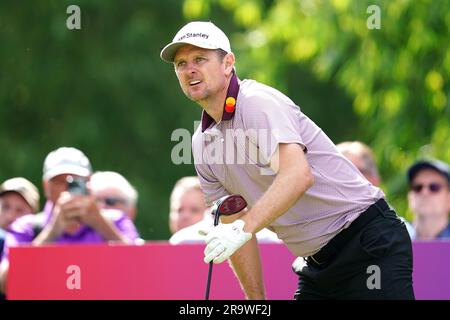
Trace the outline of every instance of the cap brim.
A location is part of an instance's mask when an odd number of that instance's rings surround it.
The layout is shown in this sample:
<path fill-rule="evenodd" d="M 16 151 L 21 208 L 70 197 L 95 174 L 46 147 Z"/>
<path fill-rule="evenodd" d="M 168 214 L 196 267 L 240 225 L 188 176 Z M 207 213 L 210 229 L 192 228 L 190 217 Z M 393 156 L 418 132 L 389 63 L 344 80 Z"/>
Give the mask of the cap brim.
<path fill-rule="evenodd" d="M 414 178 L 417 174 L 417 173 L 423 169 L 431 169 L 446 177 L 449 182 L 450 182 L 450 175 L 446 172 L 432 163 L 426 161 L 422 161 L 415 164 L 409 168 L 408 173 L 408 177 L 410 184 Z"/>
<path fill-rule="evenodd" d="M 189 44 L 200 48 L 209 49 L 218 49 L 217 47 L 213 47 L 209 45 L 205 44 L 199 44 L 198 41 L 194 43 L 196 41 L 189 42 L 191 41 L 185 41 L 181 42 L 173 42 L 165 46 L 161 51 L 160 56 L 163 61 L 170 63 L 174 62 L 174 59 L 177 51 L 182 47 Z"/>
<path fill-rule="evenodd" d="M 7 193 L 15 193 L 19 195 L 30 207 L 32 210 L 33 211 L 29 213 L 32 213 L 36 212 L 39 210 L 38 205 L 38 199 L 33 199 L 33 197 L 28 195 L 27 193 L 22 191 L 23 190 L 15 189 L 5 189 L 0 192 L 0 196 L 1 196 Z"/>
<path fill-rule="evenodd" d="M 72 174 L 77 175 L 82 177 L 86 177 L 90 176 L 91 172 L 89 169 L 71 165 L 62 165 L 64 166 L 59 166 L 52 169 L 46 172 L 43 176 L 44 180 L 49 180 L 53 178 L 58 175 L 65 174 Z"/>

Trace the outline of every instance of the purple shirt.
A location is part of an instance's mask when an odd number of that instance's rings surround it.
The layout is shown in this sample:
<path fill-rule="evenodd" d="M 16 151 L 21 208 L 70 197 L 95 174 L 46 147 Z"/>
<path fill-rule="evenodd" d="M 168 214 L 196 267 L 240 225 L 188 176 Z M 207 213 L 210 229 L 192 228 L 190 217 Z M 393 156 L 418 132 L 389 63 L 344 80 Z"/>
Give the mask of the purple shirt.
<path fill-rule="evenodd" d="M 314 254 L 339 232 L 346 227 L 371 205 L 384 196 L 382 191 L 369 183 L 352 163 L 339 153 L 334 144 L 314 122 L 301 112 L 299 107 L 281 92 L 252 80 L 243 80 L 237 85 L 233 80 L 227 95 L 233 95 L 231 91 L 236 87 L 236 108 L 232 117 L 223 118 L 218 124 L 210 120 L 208 115 L 203 112 L 201 124 L 193 136 L 193 152 L 195 165 L 206 200 L 209 204 L 227 194 L 240 194 L 245 198 L 251 208 L 271 185 L 276 176 L 269 164 L 280 143 L 298 143 L 303 149 L 315 180 L 314 185 L 286 212 L 268 226 L 289 248 L 296 256 L 308 256 Z"/>
<path fill-rule="evenodd" d="M 34 228 L 37 219 L 42 219 L 39 225 L 42 226 L 41 230 L 49 223 L 52 215 L 53 204 L 48 200 L 43 210 L 44 211 L 38 214 L 32 214 L 26 215 L 16 220 L 10 227 L 7 234 L 5 244 L 5 249 L 2 257 L 7 258 L 7 252 L 9 247 L 25 244 L 30 244 L 37 235 L 35 235 Z M 72 234 L 62 233 L 61 236 L 54 240 L 53 243 L 64 244 L 95 243 L 101 243 L 105 242 L 101 235 L 96 232 L 95 230 L 83 224 L 76 233 Z M 123 213 L 117 210 L 102 210 L 102 214 L 112 221 L 122 235 L 132 241 L 138 240 L 138 233 L 132 221 Z"/>

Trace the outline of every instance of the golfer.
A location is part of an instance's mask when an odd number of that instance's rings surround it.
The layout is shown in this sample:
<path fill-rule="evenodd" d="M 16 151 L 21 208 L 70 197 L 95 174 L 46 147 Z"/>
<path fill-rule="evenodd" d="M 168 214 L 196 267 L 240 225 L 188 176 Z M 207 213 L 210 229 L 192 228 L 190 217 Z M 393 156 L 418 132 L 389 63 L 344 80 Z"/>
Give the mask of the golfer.
<path fill-rule="evenodd" d="M 304 257 L 304 262 L 295 270 L 299 277 L 298 289 L 294 295 L 295 299 L 414 299 L 412 284 L 412 253 L 411 242 L 405 226 L 385 200 L 383 192 L 365 179 L 354 165 L 340 154 L 333 143 L 321 129 L 301 111 L 299 107 L 285 95 L 275 89 L 252 80 L 239 80 L 236 73 L 234 56 L 227 36 L 211 22 L 195 21 L 183 26 L 170 43 L 163 48 L 160 55 L 164 61 L 172 63 L 184 94 L 203 108 L 200 124 L 193 137 L 193 154 L 197 173 L 208 205 L 227 194 L 241 194 L 248 202 L 248 209 L 238 214 L 222 219 L 222 224 L 210 229 L 206 236 L 205 262 L 221 263 L 229 258 L 248 299 L 266 299 L 258 247 L 254 234 L 265 227 L 275 232 L 295 256 Z"/>

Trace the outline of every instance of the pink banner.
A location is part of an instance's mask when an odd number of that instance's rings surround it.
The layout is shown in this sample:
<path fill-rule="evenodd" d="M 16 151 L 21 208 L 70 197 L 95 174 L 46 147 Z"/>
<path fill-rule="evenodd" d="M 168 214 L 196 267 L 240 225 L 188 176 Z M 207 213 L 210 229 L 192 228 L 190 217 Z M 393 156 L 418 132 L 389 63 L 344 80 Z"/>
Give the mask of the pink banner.
<path fill-rule="evenodd" d="M 8 299 L 115 299 L 200 300 L 204 299 L 208 267 L 203 261 L 204 245 L 186 245 L 172 246 L 164 242 L 150 242 L 143 246 L 79 245 L 63 246 L 27 247 L 12 248 L 10 252 L 10 269 L 8 281 Z M 450 299 L 450 242 L 443 243 L 414 243 L 414 282 L 417 299 Z M 267 298 L 271 300 L 292 299 L 297 286 L 297 276 L 291 271 L 291 264 L 294 258 L 283 244 L 260 244 Z M 244 296 L 234 275 L 227 263 L 214 265 L 211 288 L 210 299 L 217 300 L 243 299 Z"/>

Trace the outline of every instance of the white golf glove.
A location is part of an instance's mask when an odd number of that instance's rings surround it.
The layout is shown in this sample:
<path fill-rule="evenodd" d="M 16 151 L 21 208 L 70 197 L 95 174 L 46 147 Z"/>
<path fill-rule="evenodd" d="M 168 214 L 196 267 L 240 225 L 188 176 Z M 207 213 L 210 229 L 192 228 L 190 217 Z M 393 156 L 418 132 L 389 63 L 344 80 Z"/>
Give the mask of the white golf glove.
<path fill-rule="evenodd" d="M 252 233 L 248 233 L 243 231 L 245 223 L 243 220 L 238 219 L 232 223 L 226 224 L 220 224 L 207 231 L 200 231 L 201 234 L 206 235 L 205 241 L 207 245 L 204 251 L 205 257 L 203 262 L 207 263 L 211 261 L 215 263 L 221 263 L 227 259 L 244 244 L 252 238 Z"/>

